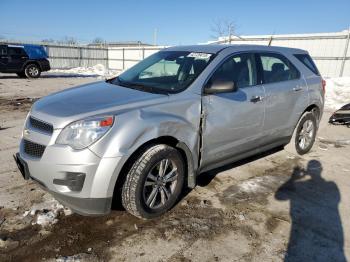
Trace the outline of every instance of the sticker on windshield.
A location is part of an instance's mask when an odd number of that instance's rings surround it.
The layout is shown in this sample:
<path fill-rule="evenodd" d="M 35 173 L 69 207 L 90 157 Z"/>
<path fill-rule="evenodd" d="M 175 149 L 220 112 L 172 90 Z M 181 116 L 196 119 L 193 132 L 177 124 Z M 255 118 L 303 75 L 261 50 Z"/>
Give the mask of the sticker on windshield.
<path fill-rule="evenodd" d="M 206 59 L 210 58 L 212 54 L 205 53 L 193 52 L 191 53 L 186 57 L 190 57 L 202 59 Z"/>

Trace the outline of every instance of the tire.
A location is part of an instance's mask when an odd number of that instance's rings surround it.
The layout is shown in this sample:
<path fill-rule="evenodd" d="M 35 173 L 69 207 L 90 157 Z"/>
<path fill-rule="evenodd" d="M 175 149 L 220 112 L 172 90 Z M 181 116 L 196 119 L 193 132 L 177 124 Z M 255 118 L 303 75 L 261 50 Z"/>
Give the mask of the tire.
<path fill-rule="evenodd" d="M 305 112 L 302 116 L 297 124 L 290 142 L 286 147 L 286 150 L 292 153 L 296 154 L 303 155 L 309 152 L 314 144 L 318 127 L 317 120 L 315 114 L 311 112 Z"/>
<path fill-rule="evenodd" d="M 184 161 L 180 153 L 173 147 L 163 144 L 149 146 L 143 151 L 135 161 L 128 173 L 122 188 L 122 204 L 128 212 L 137 217 L 144 219 L 148 219 L 157 217 L 163 214 L 173 207 L 181 194 L 184 182 Z"/>
<path fill-rule="evenodd" d="M 24 72 L 25 72 L 25 76 L 28 78 L 39 78 L 41 73 L 41 71 L 38 65 L 34 64 L 29 64 L 27 65 L 26 66 Z"/>
<path fill-rule="evenodd" d="M 24 72 L 15 73 L 18 75 L 18 77 L 22 78 L 26 78 L 26 76 Z"/>

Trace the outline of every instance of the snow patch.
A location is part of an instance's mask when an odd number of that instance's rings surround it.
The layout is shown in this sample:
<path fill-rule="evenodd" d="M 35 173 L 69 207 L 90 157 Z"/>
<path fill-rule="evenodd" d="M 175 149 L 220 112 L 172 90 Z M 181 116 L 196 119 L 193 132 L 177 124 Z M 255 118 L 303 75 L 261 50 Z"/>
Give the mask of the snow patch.
<path fill-rule="evenodd" d="M 243 181 L 239 186 L 241 190 L 247 193 L 253 193 L 259 191 L 259 190 L 262 186 L 263 179 L 262 177 L 258 177 L 249 180 Z"/>
<path fill-rule="evenodd" d="M 340 77 L 338 78 L 329 78 L 325 79 L 326 81 L 326 88 L 325 107 L 329 109 L 338 109 L 346 104 L 350 103 L 350 77 Z"/>
<path fill-rule="evenodd" d="M 87 262 L 94 261 L 98 261 L 98 259 L 95 254 L 81 253 L 80 254 L 76 254 L 71 256 L 61 256 L 56 258 L 55 261 L 58 262 L 78 262 L 82 261 Z"/>
<path fill-rule="evenodd" d="M 49 199 L 49 200 L 33 205 L 31 209 L 24 212 L 23 217 L 25 217 L 29 216 L 33 217 L 33 221 L 32 223 L 33 225 L 37 224 L 43 226 L 43 227 L 51 225 L 57 223 L 58 219 L 57 219 L 60 214 L 65 214 L 63 215 L 67 216 L 73 213 L 70 209 L 66 208 L 60 204 L 60 203 L 53 199 Z"/>
<path fill-rule="evenodd" d="M 262 194 L 267 193 L 274 192 L 275 188 L 279 186 L 283 180 L 283 178 L 278 176 L 268 175 L 264 175 L 266 176 L 260 176 L 252 178 L 249 179 L 241 182 L 236 186 L 238 186 L 238 190 L 237 194 L 244 193 L 250 195 Z"/>
<path fill-rule="evenodd" d="M 121 72 L 118 70 L 110 70 L 106 68 L 105 67 L 105 66 L 101 64 L 98 64 L 91 67 L 79 67 L 68 69 L 54 69 L 49 71 L 50 75 L 52 73 L 56 75 L 57 74 L 62 74 L 74 77 L 84 77 L 88 76 L 93 77 L 97 77 L 101 78 L 103 77 L 110 78 L 114 76 L 116 76 Z"/>

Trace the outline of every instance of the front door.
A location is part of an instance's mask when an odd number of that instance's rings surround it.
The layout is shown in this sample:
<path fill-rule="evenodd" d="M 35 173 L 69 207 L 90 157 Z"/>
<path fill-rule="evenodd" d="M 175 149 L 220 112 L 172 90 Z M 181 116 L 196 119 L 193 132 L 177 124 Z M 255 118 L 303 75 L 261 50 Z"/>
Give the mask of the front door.
<path fill-rule="evenodd" d="M 8 66 L 9 70 L 14 71 L 20 71 L 23 67 L 25 63 L 28 59 L 28 56 L 25 51 L 23 47 L 18 46 L 9 46 L 8 49 Z"/>
<path fill-rule="evenodd" d="M 240 154 L 243 154 L 258 148 L 262 137 L 261 133 L 264 121 L 264 90 L 262 86 L 258 85 L 255 58 L 254 54 L 246 53 L 234 55 L 226 60 L 216 71 L 211 78 L 211 83 L 216 79 L 232 79 L 235 85 L 238 89 L 234 92 L 206 95 L 203 96 L 203 108 L 205 117 L 203 121 L 202 150 L 202 160 L 201 164 L 202 170 L 219 162 L 228 160 Z"/>
<path fill-rule="evenodd" d="M 8 61 L 7 46 L 5 45 L 0 45 L 0 71 L 5 71 L 7 68 Z"/>

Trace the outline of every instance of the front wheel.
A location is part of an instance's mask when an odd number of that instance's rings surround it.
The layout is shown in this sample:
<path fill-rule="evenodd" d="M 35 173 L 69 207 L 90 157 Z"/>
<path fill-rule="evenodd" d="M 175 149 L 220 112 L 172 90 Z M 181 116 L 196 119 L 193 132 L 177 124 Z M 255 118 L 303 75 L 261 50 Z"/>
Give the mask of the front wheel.
<path fill-rule="evenodd" d="M 41 73 L 41 71 L 38 65 L 34 64 L 30 64 L 26 66 L 24 72 L 26 77 L 29 78 L 39 78 Z"/>
<path fill-rule="evenodd" d="M 184 162 L 180 153 L 174 148 L 167 145 L 162 144 L 151 146 L 144 151 L 135 161 L 128 173 L 122 189 L 122 203 L 125 209 L 130 213 L 140 218 L 148 219 L 160 216 L 174 206 L 180 196 L 184 182 Z"/>
<path fill-rule="evenodd" d="M 294 131 L 292 138 L 290 142 L 286 147 L 287 151 L 301 155 L 308 153 L 311 149 L 315 141 L 317 129 L 317 120 L 315 114 L 311 112 L 307 112 L 302 115 Z"/>

